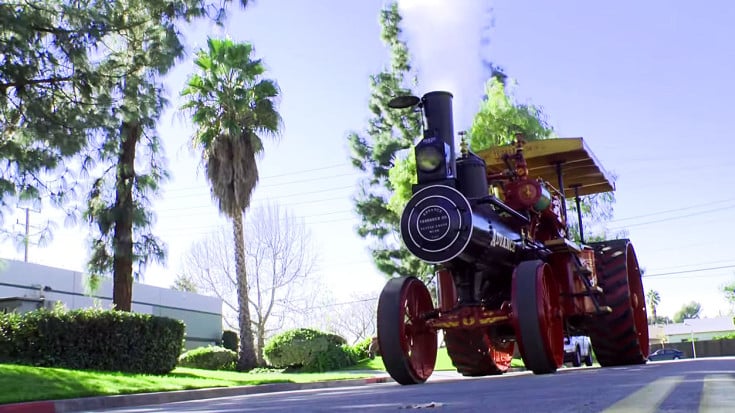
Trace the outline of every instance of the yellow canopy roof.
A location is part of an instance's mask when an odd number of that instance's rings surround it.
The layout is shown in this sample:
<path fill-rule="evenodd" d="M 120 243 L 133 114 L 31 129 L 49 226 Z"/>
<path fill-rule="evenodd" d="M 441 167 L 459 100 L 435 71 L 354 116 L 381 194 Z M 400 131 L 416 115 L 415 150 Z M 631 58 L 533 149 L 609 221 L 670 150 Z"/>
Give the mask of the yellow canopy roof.
<path fill-rule="evenodd" d="M 588 195 L 615 190 L 614 182 L 581 138 L 555 138 L 524 143 L 523 152 L 528 165 L 530 177 L 546 180 L 554 186 L 558 186 L 556 167 L 558 163 L 562 164 L 565 197 L 569 198 L 574 197 L 574 186 L 578 186 L 579 195 Z M 485 160 L 488 172 L 492 173 L 504 171 L 506 167 L 502 160 L 502 155 L 515 153 L 515 145 L 505 145 L 480 151 L 477 155 Z"/>

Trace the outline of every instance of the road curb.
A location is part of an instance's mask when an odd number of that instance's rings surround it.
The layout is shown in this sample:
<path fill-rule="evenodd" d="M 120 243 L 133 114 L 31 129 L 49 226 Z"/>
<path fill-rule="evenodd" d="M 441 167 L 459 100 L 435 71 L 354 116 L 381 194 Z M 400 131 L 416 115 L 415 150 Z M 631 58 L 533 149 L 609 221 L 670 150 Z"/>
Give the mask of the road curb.
<path fill-rule="evenodd" d="M 372 378 L 340 380 L 306 383 L 279 383 L 233 387 L 211 388 L 137 394 L 91 397 L 61 400 L 26 402 L 0 405 L 0 413 L 70 413 L 91 410 L 98 410 L 159 404 L 193 400 L 229 397 L 252 394 L 302 390 L 363 385 L 390 382 L 391 378 L 387 376 L 377 376 Z"/>
<path fill-rule="evenodd" d="M 39 402 L 32 402 L 16 403 L 4 405 L 0 405 L 0 413 L 55 413 L 55 401 L 41 401 Z"/>

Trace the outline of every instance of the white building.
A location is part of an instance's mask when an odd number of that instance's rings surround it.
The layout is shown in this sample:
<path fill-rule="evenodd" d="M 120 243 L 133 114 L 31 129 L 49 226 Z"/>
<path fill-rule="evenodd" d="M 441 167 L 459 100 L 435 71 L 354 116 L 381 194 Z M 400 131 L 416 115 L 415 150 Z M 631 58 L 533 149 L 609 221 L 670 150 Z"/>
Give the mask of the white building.
<path fill-rule="evenodd" d="M 78 309 L 96 306 L 108 309 L 112 307 L 112 280 L 106 279 L 101 282 L 98 290 L 92 296 L 87 293 L 82 273 L 14 260 L 0 260 L 0 311 L 26 311 L 42 307 L 52 308 L 55 302 L 60 302 L 68 309 Z M 181 320 L 186 324 L 185 336 L 187 349 L 215 343 L 221 339 L 222 331 L 222 300 L 212 297 L 142 284 L 134 282 L 133 291 L 132 311 Z"/>
<path fill-rule="evenodd" d="M 732 316 L 724 316 L 720 317 L 695 319 L 687 319 L 681 323 L 649 325 L 649 336 L 652 345 L 664 343 L 674 343 L 691 340 L 693 338 L 698 341 L 710 340 L 715 337 L 735 333 L 735 324 Z"/>

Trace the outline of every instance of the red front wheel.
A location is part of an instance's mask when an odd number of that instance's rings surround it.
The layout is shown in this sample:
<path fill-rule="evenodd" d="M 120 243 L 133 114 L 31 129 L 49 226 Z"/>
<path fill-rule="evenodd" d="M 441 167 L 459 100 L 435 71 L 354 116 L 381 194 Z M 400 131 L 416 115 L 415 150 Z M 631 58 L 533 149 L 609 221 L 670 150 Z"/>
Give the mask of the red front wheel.
<path fill-rule="evenodd" d="M 381 293 L 378 304 L 377 324 L 379 345 L 386 370 L 395 381 L 403 385 L 424 383 L 433 372 L 437 354 L 437 332 L 426 325 L 425 315 L 434 309 L 430 294 L 424 283 L 414 277 L 392 278 L 386 285 Z"/>

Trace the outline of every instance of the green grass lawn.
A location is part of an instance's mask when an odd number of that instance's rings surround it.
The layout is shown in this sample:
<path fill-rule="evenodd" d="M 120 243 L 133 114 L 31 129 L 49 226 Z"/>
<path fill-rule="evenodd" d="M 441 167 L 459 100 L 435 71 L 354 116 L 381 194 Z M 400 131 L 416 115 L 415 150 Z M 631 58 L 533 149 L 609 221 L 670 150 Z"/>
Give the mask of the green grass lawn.
<path fill-rule="evenodd" d="M 443 347 L 438 349 L 437 358 L 434 371 L 452 371 L 456 370 L 451 361 L 448 355 L 446 348 Z M 351 367 L 345 370 L 358 370 L 362 369 L 369 370 L 385 370 L 381 357 L 377 357 L 373 360 L 367 359 L 362 361 L 358 366 Z M 514 358 L 511 363 L 511 367 L 524 367 L 523 360 Z"/>
<path fill-rule="evenodd" d="M 83 371 L 4 364 L 0 364 L 0 404 L 16 402 L 61 399 L 94 396 L 166 391 L 218 387 L 223 387 L 287 382 L 300 383 L 369 377 L 369 374 L 342 372 L 312 373 L 284 373 L 278 372 L 246 373 L 179 368 L 168 374 L 160 376 L 90 371 Z M 385 371 L 381 357 L 371 360 L 367 359 L 344 370 L 366 370 Z M 438 351 L 435 371 L 455 370 L 444 347 Z M 512 367 L 523 367 L 522 361 L 513 359 Z"/>
<path fill-rule="evenodd" d="M 336 372 L 328 373 L 243 373 L 224 371 L 213 371 L 185 368 L 177 368 L 170 374 L 161 376 L 72 370 L 0 364 L 0 403 L 60 399 L 93 396 L 137 393 L 218 387 L 222 387 L 285 382 L 302 383 L 309 382 L 361 378 L 369 375 Z"/>

